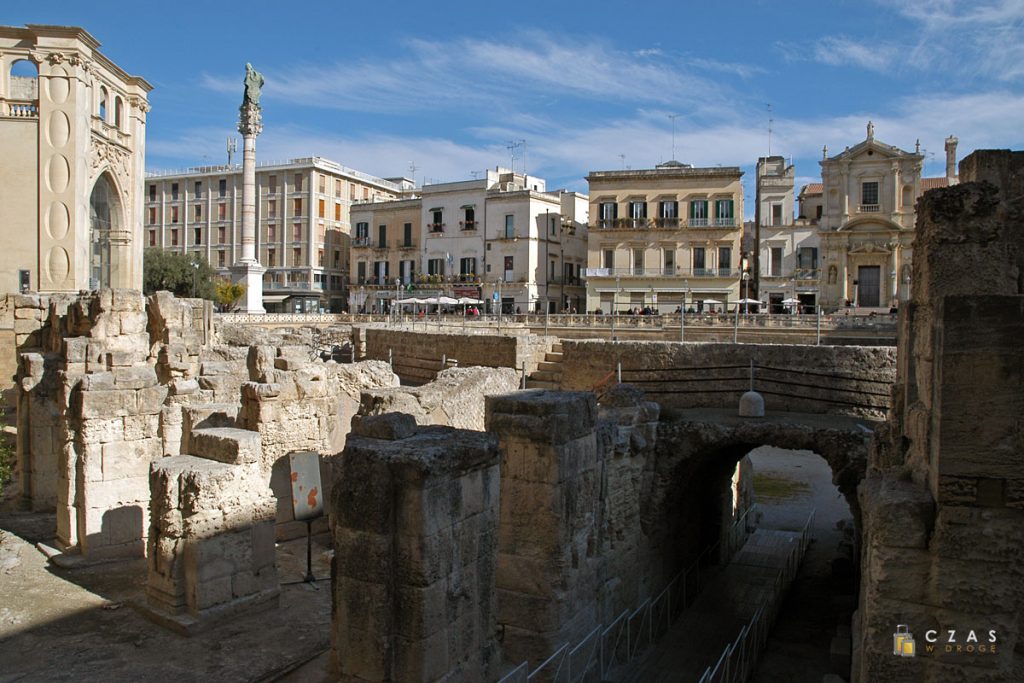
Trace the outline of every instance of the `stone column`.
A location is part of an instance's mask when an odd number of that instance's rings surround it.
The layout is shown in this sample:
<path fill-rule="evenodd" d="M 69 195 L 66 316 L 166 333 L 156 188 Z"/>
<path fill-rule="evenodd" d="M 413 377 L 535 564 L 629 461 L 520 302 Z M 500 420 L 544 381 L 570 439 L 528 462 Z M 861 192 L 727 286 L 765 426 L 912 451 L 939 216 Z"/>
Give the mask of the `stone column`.
<path fill-rule="evenodd" d="M 256 188 L 255 177 L 255 138 L 262 130 L 261 107 L 247 99 L 240 108 L 240 118 L 238 129 L 243 136 L 243 179 L 241 225 L 241 259 L 232 266 L 233 280 L 244 285 L 245 290 L 239 310 L 248 313 L 266 313 L 263 304 L 262 276 L 266 269 L 260 265 L 256 256 L 255 221 Z"/>

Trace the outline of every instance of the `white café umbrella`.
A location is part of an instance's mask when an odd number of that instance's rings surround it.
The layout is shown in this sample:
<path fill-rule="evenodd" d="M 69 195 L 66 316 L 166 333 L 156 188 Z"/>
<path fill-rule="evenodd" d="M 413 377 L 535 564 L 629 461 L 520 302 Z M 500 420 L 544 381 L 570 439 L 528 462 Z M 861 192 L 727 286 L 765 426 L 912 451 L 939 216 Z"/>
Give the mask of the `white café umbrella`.
<path fill-rule="evenodd" d="M 450 297 L 444 296 L 439 297 L 439 303 L 443 305 L 454 305 L 460 303 L 459 300 Z"/>
<path fill-rule="evenodd" d="M 722 301 L 713 299 L 706 299 L 701 301 L 701 303 L 709 305 L 722 304 Z"/>
<path fill-rule="evenodd" d="M 801 302 L 797 299 L 793 298 L 787 298 L 782 301 L 782 304 L 787 305 L 795 305 L 800 303 Z"/>
<path fill-rule="evenodd" d="M 730 301 L 729 304 L 750 304 L 755 305 L 763 303 L 760 300 L 745 298 L 737 301 Z"/>
<path fill-rule="evenodd" d="M 470 297 L 461 297 L 457 300 L 459 304 L 467 304 L 465 305 L 471 304 L 475 305 L 476 304 L 480 304 L 485 303 L 481 300 Z"/>

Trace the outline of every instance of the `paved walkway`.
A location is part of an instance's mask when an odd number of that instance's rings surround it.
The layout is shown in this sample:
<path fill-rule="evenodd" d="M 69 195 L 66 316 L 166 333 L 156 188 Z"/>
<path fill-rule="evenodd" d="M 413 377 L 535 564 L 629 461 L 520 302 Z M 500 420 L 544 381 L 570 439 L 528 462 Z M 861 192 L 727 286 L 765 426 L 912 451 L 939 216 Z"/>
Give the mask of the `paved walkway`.
<path fill-rule="evenodd" d="M 799 544 L 800 532 L 757 529 L 723 571 L 709 581 L 695 602 L 681 614 L 680 618 L 645 657 L 637 661 L 620 680 L 630 683 L 661 683 L 676 682 L 695 683 L 709 666 L 713 666 L 726 646 L 736 638 L 742 628 L 752 617 L 771 590 L 777 575 L 781 572 L 794 548 Z"/>

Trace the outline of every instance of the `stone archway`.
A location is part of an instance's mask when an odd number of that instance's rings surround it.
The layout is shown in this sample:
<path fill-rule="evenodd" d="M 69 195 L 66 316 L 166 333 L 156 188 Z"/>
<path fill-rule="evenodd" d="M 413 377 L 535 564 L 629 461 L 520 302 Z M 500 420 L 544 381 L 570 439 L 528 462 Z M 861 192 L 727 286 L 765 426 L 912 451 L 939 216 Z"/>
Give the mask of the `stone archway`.
<path fill-rule="evenodd" d="M 104 172 L 97 179 L 90 194 L 89 207 L 89 277 L 90 289 L 101 289 L 119 285 L 118 279 L 119 263 L 118 237 L 124 232 L 123 208 L 116 185 L 109 173 Z"/>

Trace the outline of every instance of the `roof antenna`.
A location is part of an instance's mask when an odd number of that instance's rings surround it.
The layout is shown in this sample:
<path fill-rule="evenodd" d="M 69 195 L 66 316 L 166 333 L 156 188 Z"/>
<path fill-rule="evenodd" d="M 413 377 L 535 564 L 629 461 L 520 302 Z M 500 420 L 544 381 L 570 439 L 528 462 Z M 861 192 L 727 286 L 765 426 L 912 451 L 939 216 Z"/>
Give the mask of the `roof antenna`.
<path fill-rule="evenodd" d="M 626 168 L 625 161 L 626 155 L 623 153 L 621 153 L 618 155 L 621 160 L 622 164 L 622 168 L 624 169 Z"/>
<path fill-rule="evenodd" d="M 675 142 L 676 126 L 675 122 L 679 115 L 677 114 L 668 114 L 667 117 L 671 119 L 672 123 L 672 155 L 671 159 L 676 161 L 676 147 Z"/>
<path fill-rule="evenodd" d="M 768 156 L 771 157 L 771 141 L 773 125 L 772 108 L 771 102 L 766 104 L 768 115 Z"/>

